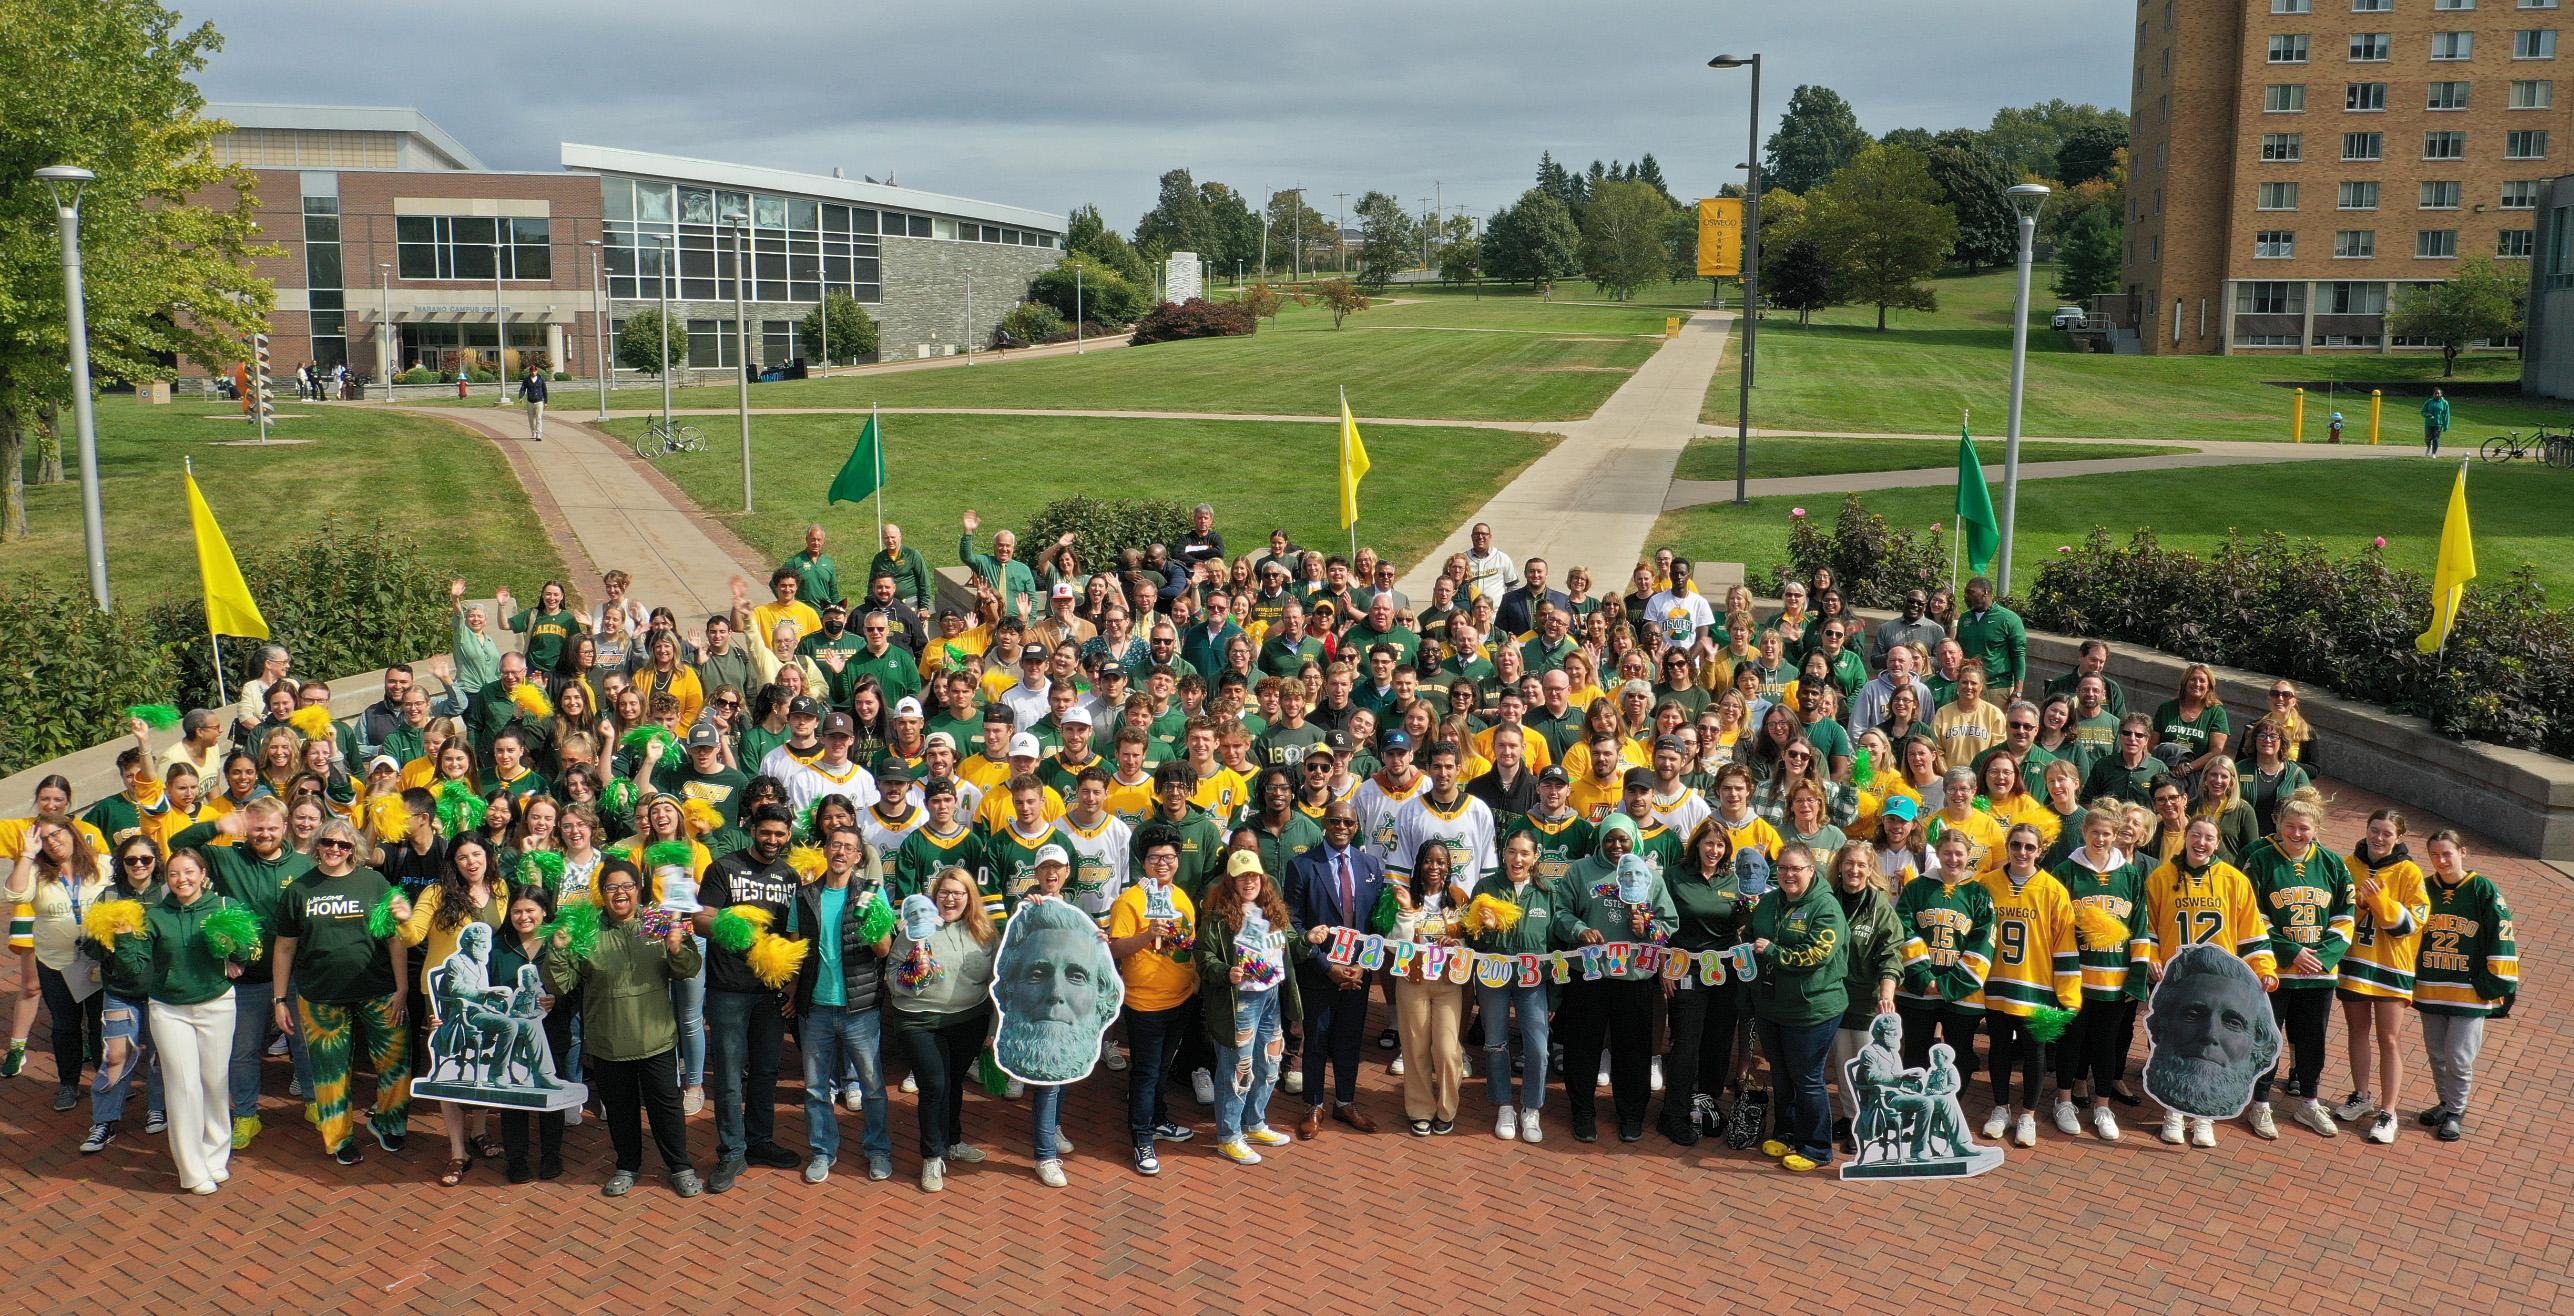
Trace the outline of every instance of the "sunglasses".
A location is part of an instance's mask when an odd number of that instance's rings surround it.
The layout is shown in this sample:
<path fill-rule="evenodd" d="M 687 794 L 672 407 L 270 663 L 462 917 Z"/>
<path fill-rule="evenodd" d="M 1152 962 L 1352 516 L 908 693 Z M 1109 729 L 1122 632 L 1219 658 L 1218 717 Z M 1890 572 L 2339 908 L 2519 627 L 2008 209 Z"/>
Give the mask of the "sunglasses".
<path fill-rule="evenodd" d="M 2295 697 L 2295 692 L 2291 690 L 2273 690 L 2269 692 L 2269 697 L 2273 699 L 2290 699 Z"/>
<path fill-rule="evenodd" d="M 130 868 L 148 868 L 156 862 L 155 856 L 141 854 L 125 856 L 122 861 L 123 865 Z"/>
<path fill-rule="evenodd" d="M 2119 732 L 2121 739 L 2143 739 L 2148 737 L 2148 732 L 2135 730 L 2127 730 Z"/>
<path fill-rule="evenodd" d="M 315 842 L 315 849 L 320 850 L 353 851 L 354 845 L 348 841 L 326 839 Z"/>
<path fill-rule="evenodd" d="M 2043 848 L 2036 843 L 2015 841 L 2008 844 L 2008 849 L 2014 852 L 2037 852 Z"/>
<path fill-rule="evenodd" d="M 2010 722 L 2007 729 L 2033 731 L 2038 730 L 2038 724 L 2034 722 Z"/>

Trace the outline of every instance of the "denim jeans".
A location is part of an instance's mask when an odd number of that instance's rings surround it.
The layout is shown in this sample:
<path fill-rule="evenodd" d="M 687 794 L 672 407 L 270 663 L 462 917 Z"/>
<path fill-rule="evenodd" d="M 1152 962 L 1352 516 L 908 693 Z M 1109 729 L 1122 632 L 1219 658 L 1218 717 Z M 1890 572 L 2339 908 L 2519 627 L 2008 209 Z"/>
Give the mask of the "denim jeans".
<path fill-rule="evenodd" d="M 719 1161 L 743 1157 L 750 1148 L 774 1145 L 776 1087 L 785 1023 L 774 994 L 715 991 L 706 994 L 706 1027 L 712 1083 L 711 1102 L 715 1110 Z"/>
<path fill-rule="evenodd" d="M 1060 1117 L 1065 1084 L 1028 1084 L 1027 1088 L 1033 1124 L 1033 1157 L 1040 1162 L 1060 1159 Z"/>
<path fill-rule="evenodd" d="M 1824 1069 L 1839 1022 L 1838 1015 L 1810 1025 L 1784 1025 L 1761 1019 L 1758 1028 L 1763 1046 L 1784 1090 L 1778 1125 L 1781 1140 L 1789 1142 L 1797 1152 L 1820 1164 L 1830 1165 L 1834 1155 L 1830 1108 Z"/>
<path fill-rule="evenodd" d="M 121 1120 L 138 1066 L 143 1071 L 149 1112 L 157 1114 L 165 1110 L 161 1069 L 148 1030 L 148 1000 L 124 998 L 102 991 L 102 1047 L 100 1064 L 92 1085 L 92 1120 L 98 1123 L 113 1123 Z M 110 1073 L 105 1060 L 104 1043 L 125 1042 L 129 1048 L 123 1073 Z"/>
<path fill-rule="evenodd" d="M 1141 1011 L 1130 1008 L 1123 1011 L 1130 1050 L 1128 1117 L 1132 1147 L 1151 1146 L 1154 1129 L 1165 1120 L 1162 1087 L 1166 1073 L 1179 1051 L 1183 1020 L 1194 1016 L 1193 1000 L 1161 1011 Z"/>
<path fill-rule="evenodd" d="M 1488 1093 L 1495 1107 L 1515 1106 L 1533 1114 L 1541 1109 L 1545 1090 L 1550 1037 L 1546 985 L 1541 983 L 1528 986 L 1477 987 L 1484 1039 Z M 1517 1011 L 1518 1054 L 1522 1065 L 1514 1101 L 1510 1046 L 1513 1009 Z"/>
<path fill-rule="evenodd" d="M 837 1159 L 841 1138 L 836 1100 L 840 1092 L 841 1075 L 854 1069 L 863 1092 L 862 1150 L 869 1156 L 891 1156 L 887 1095 L 881 1062 L 882 1014 L 874 1009 L 854 1011 L 841 1006 L 813 1005 L 800 1023 L 799 1042 L 804 1068 L 808 1137 L 812 1154 L 827 1160 Z"/>
<path fill-rule="evenodd" d="M 1238 993 L 1229 1036 L 1218 1036 L 1213 1043 L 1218 1133 L 1220 1143 L 1240 1140 L 1246 1129 L 1265 1126 L 1268 1102 L 1279 1074 L 1284 1052 L 1280 990 L 1274 989 L 1255 993 Z"/>
<path fill-rule="evenodd" d="M 701 959 L 700 971 L 690 979 L 673 979 L 669 987 L 677 1031 L 677 1061 L 680 1088 L 684 1089 L 704 1087 L 707 1064 L 707 1042 L 705 1026 L 706 974 L 703 964 L 706 943 L 703 937 L 694 937 Z"/>
<path fill-rule="evenodd" d="M 271 979 L 264 972 L 255 979 L 248 976 L 235 980 L 232 994 L 235 1016 L 229 1072 L 229 1093 L 232 1117 L 236 1119 L 255 1117 L 258 1113 L 261 1068 L 271 1024 L 274 989 Z M 305 1089 L 310 1100 L 311 1087 Z"/>

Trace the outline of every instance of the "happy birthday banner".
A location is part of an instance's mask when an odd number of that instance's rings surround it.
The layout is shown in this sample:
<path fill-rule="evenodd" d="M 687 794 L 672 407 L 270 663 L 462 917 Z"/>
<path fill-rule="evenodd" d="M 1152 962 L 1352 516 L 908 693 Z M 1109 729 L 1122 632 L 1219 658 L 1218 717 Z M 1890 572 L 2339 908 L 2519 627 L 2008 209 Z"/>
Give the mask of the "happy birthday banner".
<path fill-rule="evenodd" d="M 1495 988 L 1571 982 L 1577 970 L 1584 981 L 1627 976 L 1631 969 L 1677 982 L 1695 974 L 1702 986 L 1722 984 L 1729 970 L 1741 983 L 1755 980 L 1758 970 L 1756 955 L 1750 944 L 1691 952 L 1652 942 L 1602 942 L 1564 951 L 1509 954 L 1480 952 L 1464 946 L 1399 940 L 1349 927 L 1329 927 L 1330 943 L 1325 955 L 1329 964 L 1390 971 L 1394 976 Z"/>

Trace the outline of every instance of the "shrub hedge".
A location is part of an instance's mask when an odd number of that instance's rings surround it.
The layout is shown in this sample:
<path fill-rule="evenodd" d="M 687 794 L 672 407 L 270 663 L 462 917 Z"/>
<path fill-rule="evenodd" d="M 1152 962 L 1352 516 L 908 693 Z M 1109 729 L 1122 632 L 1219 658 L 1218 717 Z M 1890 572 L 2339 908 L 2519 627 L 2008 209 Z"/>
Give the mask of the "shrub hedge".
<path fill-rule="evenodd" d="M 1259 323 L 1248 306 L 1237 302 L 1213 302 L 1199 297 L 1182 303 L 1162 302 L 1137 323 L 1130 339 L 1131 346 L 1186 339 L 1253 335 Z"/>
<path fill-rule="evenodd" d="M 1931 587 L 1949 580 L 1951 542 L 1944 530 L 1915 531 L 1893 527 L 1882 516 L 1869 510 L 1856 494 L 1847 495 L 1835 520 L 1828 526 L 1802 507 L 1791 514 L 1786 562 L 1765 573 L 1747 568 L 1748 582 L 1757 593 L 1776 598 L 1785 576 L 1811 579 L 1817 567 L 1829 567 L 1846 602 L 1864 607 L 1899 608 L 1907 589 Z"/>
<path fill-rule="evenodd" d="M 1143 547 L 1156 542 L 1174 546 L 1193 529 L 1193 505 L 1165 499 L 1073 497 L 1058 498 L 1041 507 L 1019 540 L 1023 545 L 1050 546 L 1066 531 L 1075 534 L 1074 551 L 1087 569 L 1113 569 L 1119 549 Z"/>

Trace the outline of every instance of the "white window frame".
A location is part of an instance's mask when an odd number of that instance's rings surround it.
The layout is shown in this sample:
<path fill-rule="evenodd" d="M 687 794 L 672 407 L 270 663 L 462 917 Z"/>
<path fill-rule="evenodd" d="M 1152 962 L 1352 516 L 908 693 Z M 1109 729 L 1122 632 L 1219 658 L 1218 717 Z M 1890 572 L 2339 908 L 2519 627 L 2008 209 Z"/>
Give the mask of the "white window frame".
<path fill-rule="evenodd" d="M 2345 84 L 2345 111 L 2360 113 L 2383 113 L 2386 108 L 2388 84 L 2381 82 L 2356 82 Z"/>
<path fill-rule="evenodd" d="M 2376 161 L 2384 159 L 2384 134 L 2380 132 L 2345 132 L 2343 136 L 2343 152 L 2340 158 L 2345 161 Z M 2364 154 L 2354 154 L 2351 149 L 2357 139 L 2364 139 L 2366 144 L 2373 149 Z"/>
<path fill-rule="evenodd" d="M 2292 212 L 2298 209 L 2299 197 L 2299 184 L 2294 181 L 2266 181 L 2257 183 L 2256 209 L 2261 211 Z"/>
<path fill-rule="evenodd" d="M 2495 255 L 2497 259 L 2525 260 L 2534 258 L 2536 247 L 2536 230 L 2532 229 L 2506 229 L 2498 231 Z"/>
<path fill-rule="evenodd" d="M 2442 31 L 2431 34 L 2430 59 L 2434 62 L 2461 62 L 2473 59 L 2474 33 L 2470 31 Z"/>
<path fill-rule="evenodd" d="M 2433 260 L 2453 260 L 2457 258 L 2457 229 L 2426 229 L 2417 231 L 2416 259 Z M 2445 246 L 2446 250 L 2442 251 L 2433 249 Z"/>
<path fill-rule="evenodd" d="M 2295 255 L 2295 230 L 2262 230 L 2255 233 L 2254 259 L 2293 259 Z"/>
<path fill-rule="evenodd" d="M 2302 34 L 2277 34 L 2270 37 L 2266 49 L 2268 63 L 2276 65 L 2283 64 L 2302 64 L 2310 62 L 2311 44 L 2309 35 Z"/>
<path fill-rule="evenodd" d="M 2447 161 L 2462 160 L 2466 158 L 2466 132 L 2454 130 L 2436 130 L 2425 133 L 2422 158 L 2426 160 Z M 2435 154 L 2434 147 L 2435 142 L 2442 146 L 2455 145 L 2455 151 Z"/>
<path fill-rule="evenodd" d="M 2270 84 L 2265 87 L 2264 112 L 2271 114 L 2284 114 L 2303 113 L 2306 108 L 2306 84 Z"/>
<path fill-rule="evenodd" d="M 2553 107 L 2553 79 L 2520 79 L 2510 82 L 2507 106 L 2509 110 L 2547 110 Z"/>
<path fill-rule="evenodd" d="M 2302 133 L 2270 133 L 2263 134 L 2260 145 L 2261 159 L 2268 163 L 2292 163 L 2302 161 Z"/>
<path fill-rule="evenodd" d="M 2557 45 L 2557 32 L 2553 29 L 2520 30 L 2514 34 L 2514 60 L 2550 60 L 2555 58 Z"/>
<path fill-rule="evenodd" d="M 2359 212 L 2378 210 L 2381 197 L 2380 184 L 2375 180 L 2345 180 L 2339 184 L 2337 191 L 2337 210 Z M 2364 203 L 2354 204 L 2355 200 L 2364 197 Z M 2367 189 L 2358 193 L 2353 189 Z"/>
<path fill-rule="evenodd" d="M 2430 112 L 2460 112 L 2471 108 L 2472 83 L 2464 80 L 2445 80 L 2427 83 L 2425 109 Z M 2456 99 L 2454 103 L 2442 103 L 2443 92 L 2454 92 Z"/>
<path fill-rule="evenodd" d="M 2348 62 L 2359 63 L 2387 62 L 2391 59 L 2392 33 L 2355 33 L 2351 35 Z M 2364 49 L 2363 42 L 2368 43 Z"/>
<path fill-rule="evenodd" d="M 2506 132 L 2505 158 L 2511 160 L 2538 160 L 2547 158 L 2550 143 L 2548 129 L 2517 129 Z"/>
<path fill-rule="evenodd" d="M 2501 186 L 2497 209 L 2505 211 L 2536 211 L 2545 186 L 2541 180 L 2507 180 Z"/>
<path fill-rule="evenodd" d="M 2342 230 L 2336 232 L 2334 255 L 2335 259 L 2375 259 L 2374 230 Z"/>
<path fill-rule="evenodd" d="M 2454 211 L 2463 208 L 2463 184 L 2457 181 L 2445 180 L 2425 180 L 2419 184 L 2417 195 L 2417 209 L 2427 211 Z"/>

